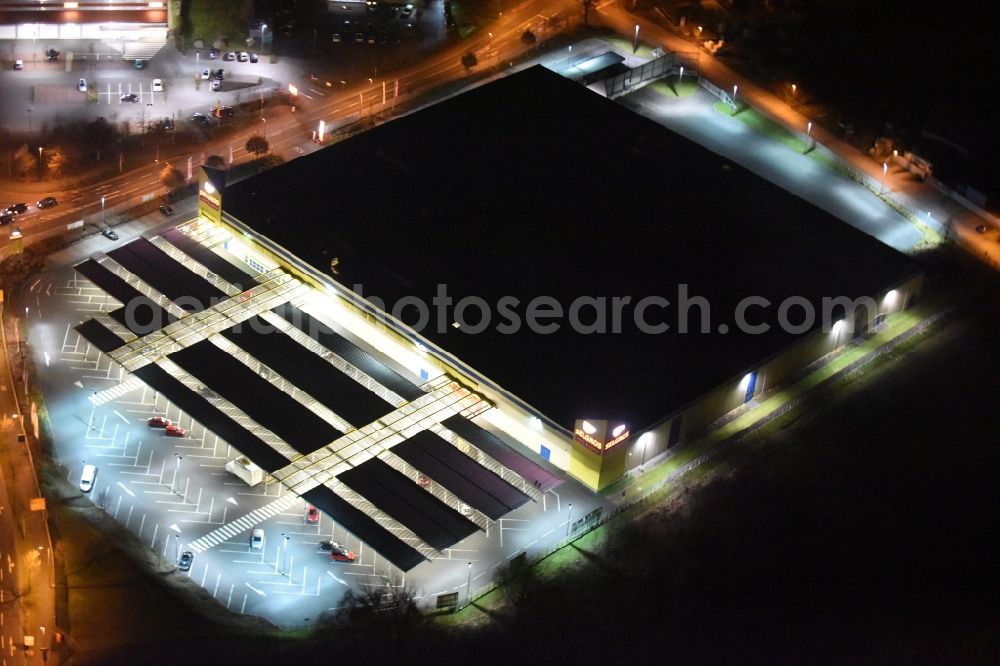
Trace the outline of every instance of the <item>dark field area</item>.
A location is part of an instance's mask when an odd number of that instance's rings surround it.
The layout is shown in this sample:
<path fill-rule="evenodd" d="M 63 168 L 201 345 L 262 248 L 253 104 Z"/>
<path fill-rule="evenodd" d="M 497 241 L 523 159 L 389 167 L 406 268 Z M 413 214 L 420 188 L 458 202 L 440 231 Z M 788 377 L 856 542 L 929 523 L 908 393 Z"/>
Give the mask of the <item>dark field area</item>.
<path fill-rule="evenodd" d="M 272 663 L 276 659 L 307 663 L 336 661 L 462 663 L 478 662 L 627 663 L 646 661 L 692 663 L 997 663 L 1000 619 L 995 507 L 1000 505 L 995 432 L 1000 431 L 996 375 L 998 368 L 996 331 L 1000 329 L 1000 287 L 990 275 L 972 275 L 958 289 L 981 292 L 961 310 L 801 410 L 786 415 L 702 468 L 671 499 L 630 524 L 610 528 L 604 543 L 587 537 L 576 552 L 541 576 L 532 570 L 504 589 L 505 603 L 492 604 L 473 628 L 416 617 L 390 621 L 360 614 L 343 629 L 331 624 L 307 641 L 244 637 L 170 641 L 148 649 L 156 663 Z M 131 663 L 132 650 L 103 656 L 100 663 Z"/>
<path fill-rule="evenodd" d="M 731 35 L 745 25 L 754 29 L 751 34 L 735 36 L 732 53 L 722 59 L 743 70 L 769 73 L 775 85 L 799 84 L 801 103 L 818 102 L 827 115 L 821 123 L 836 131 L 839 123 L 853 125 L 860 148 L 870 147 L 872 138 L 884 135 L 901 139 L 904 145 L 932 158 L 937 176 L 960 185 L 970 181 L 983 191 L 996 191 L 1000 172 L 994 156 L 1000 147 L 1000 134 L 994 126 L 995 109 L 993 92 L 1000 83 L 1000 74 L 994 64 L 1000 61 L 1000 44 L 996 34 L 1000 19 L 1000 6 L 990 2 L 941 3 L 924 0 L 812 0 L 771 4 L 795 9 L 763 12 L 755 2 L 732 2 L 738 9 L 727 21 Z M 962 146 L 968 154 L 921 135 L 924 128 Z"/>

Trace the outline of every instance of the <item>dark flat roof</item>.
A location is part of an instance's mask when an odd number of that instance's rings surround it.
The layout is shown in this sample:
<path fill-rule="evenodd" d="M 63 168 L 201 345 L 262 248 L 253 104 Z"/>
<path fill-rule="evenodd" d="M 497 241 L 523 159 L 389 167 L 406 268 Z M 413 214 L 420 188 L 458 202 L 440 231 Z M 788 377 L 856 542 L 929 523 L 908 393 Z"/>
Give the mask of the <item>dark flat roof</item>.
<path fill-rule="evenodd" d="M 774 328 L 765 335 L 719 334 L 720 322 L 735 330 L 732 313 L 743 296 L 760 295 L 776 305 L 752 311 L 756 321 L 777 324 L 777 303 L 796 294 L 817 303 L 822 296 L 859 296 L 877 293 L 920 271 L 916 263 L 810 204 L 717 155 L 548 70 L 536 67 L 478 88 L 233 185 L 224 194 L 225 211 L 328 275 L 331 258 L 339 259 L 337 280 L 391 305 L 410 295 L 430 304 L 439 283 L 447 284 L 450 297 L 478 296 L 493 304 L 494 325 L 475 336 L 447 325 L 436 331 L 434 312 L 422 335 L 567 428 L 578 417 L 625 419 L 636 429 L 655 421 L 788 346 L 797 337 Z M 538 296 L 553 296 L 567 309 L 575 297 L 662 297 L 674 304 L 670 309 L 650 308 L 647 318 L 672 325 L 665 335 L 642 334 L 631 324 L 633 311 L 626 308 L 624 333 L 587 335 L 574 332 L 565 320 L 556 334 L 498 332 L 496 302 L 505 295 L 519 298 L 522 321 L 525 303 Z M 711 303 L 711 334 L 677 334 L 678 290 L 680 285 Z"/>

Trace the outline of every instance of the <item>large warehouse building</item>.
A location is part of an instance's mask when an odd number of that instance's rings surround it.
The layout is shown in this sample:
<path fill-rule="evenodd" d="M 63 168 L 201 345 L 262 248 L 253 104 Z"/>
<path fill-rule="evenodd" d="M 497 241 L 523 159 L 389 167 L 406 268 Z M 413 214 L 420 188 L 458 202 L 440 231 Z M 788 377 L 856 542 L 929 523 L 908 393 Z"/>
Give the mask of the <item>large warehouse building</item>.
<path fill-rule="evenodd" d="M 497 405 L 486 416 L 492 426 L 597 490 L 619 479 L 629 466 L 704 432 L 708 426 L 909 305 L 919 296 L 923 272 L 913 261 L 772 184 L 669 131 L 539 66 L 484 86 L 226 188 L 216 174 L 202 178 L 201 214 L 235 234 L 229 250 L 259 270 L 279 265 L 329 294 L 338 305 L 338 322 L 363 337 L 405 371 L 423 379 L 447 373 Z M 857 307 L 864 296 L 872 307 Z"/>

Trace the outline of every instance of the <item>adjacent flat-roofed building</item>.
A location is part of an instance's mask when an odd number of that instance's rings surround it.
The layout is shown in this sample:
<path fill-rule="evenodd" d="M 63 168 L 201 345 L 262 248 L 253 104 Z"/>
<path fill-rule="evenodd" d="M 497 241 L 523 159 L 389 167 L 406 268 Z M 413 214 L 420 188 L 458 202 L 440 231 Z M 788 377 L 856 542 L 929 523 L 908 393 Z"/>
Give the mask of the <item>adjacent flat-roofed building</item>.
<path fill-rule="evenodd" d="M 913 302 L 922 288 L 922 269 L 917 263 L 804 201 L 723 158 L 544 68 L 536 67 L 477 88 L 229 187 L 202 176 L 202 213 L 233 231 L 241 241 L 230 248 L 248 262 L 280 264 L 333 295 L 345 325 L 415 376 L 447 372 L 496 403 L 490 423 L 597 490 L 608 486 L 632 466 L 700 433 L 713 423 Z"/>

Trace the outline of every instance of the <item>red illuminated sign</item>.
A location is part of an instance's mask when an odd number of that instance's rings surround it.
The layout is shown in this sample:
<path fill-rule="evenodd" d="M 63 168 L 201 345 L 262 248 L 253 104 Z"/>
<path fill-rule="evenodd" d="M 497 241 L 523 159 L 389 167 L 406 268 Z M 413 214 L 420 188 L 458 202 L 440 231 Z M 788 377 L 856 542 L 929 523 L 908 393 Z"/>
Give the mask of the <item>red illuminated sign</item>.
<path fill-rule="evenodd" d="M 601 441 L 577 427 L 574 431 L 574 438 L 579 442 L 595 452 L 602 455 L 607 453 L 612 449 L 624 442 L 630 435 L 630 431 L 626 430 L 617 436 L 605 442 Z"/>

